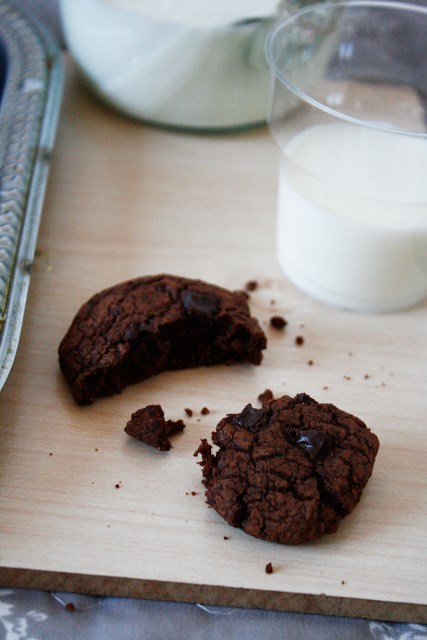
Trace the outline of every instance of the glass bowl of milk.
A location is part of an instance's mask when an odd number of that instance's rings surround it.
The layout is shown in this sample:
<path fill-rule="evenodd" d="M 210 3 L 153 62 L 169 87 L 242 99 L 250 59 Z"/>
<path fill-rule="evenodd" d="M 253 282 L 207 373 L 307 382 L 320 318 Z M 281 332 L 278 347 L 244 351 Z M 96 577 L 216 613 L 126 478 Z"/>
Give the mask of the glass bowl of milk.
<path fill-rule="evenodd" d="M 318 300 L 340 308 L 369 313 L 395 312 L 427 300 L 427 8 L 403 3 L 351 1 L 313 5 L 277 23 L 271 30 L 267 39 L 266 52 L 272 74 L 272 86 L 269 119 L 270 131 L 280 150 L 278 197 L 278 258 L 285 275 L 299 288 Z"/>
<path fill-rule="evenodd" d="M 60 0 L 61 18 L 66 43 L 82 74 L 94 92 L 113 107 L 134 118 L 169 127 L 197 130 L 229 130 L 267 124 L 269 72 L 264 53 L 265 37 L 278 12 L 279 0 L 120 0 Z"/>

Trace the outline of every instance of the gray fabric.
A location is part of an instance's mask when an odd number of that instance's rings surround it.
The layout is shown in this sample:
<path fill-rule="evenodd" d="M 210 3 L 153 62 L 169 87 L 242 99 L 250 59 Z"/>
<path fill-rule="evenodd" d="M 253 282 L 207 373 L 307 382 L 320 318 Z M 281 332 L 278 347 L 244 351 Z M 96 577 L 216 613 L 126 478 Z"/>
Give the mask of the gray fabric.
<path fill-rule="evenodd" d="M 357 619 L 254 610 L 172 603 L 108 597 L 103 598 L 60 593 L 2 589 L 0 593 L 0 640 L 59 640 L 72 638 L 88 640 L 169 640 L 265 640 L 305 640 L 311 638 L 322 640 L 334 639 L 357 640 L 427 640 L 427 626 L 421 625 L 377 622 Z"/>

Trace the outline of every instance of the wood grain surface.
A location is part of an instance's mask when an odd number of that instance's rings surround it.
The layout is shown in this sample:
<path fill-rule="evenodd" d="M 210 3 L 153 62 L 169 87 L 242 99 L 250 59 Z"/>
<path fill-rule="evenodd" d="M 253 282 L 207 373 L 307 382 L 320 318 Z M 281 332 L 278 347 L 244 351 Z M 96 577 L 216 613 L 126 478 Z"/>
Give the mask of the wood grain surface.
<path fill-rule="evenodd" d="M 275 254 L 277 151 L 266 129 L 219 136 L 192 135 L 150 128 L 124 118 L 96 102 L 78 83 L 69 63 L 66 93 L 50 177 L 22 335 L 14 368 L 0 396 L 0 585 L 179 600 L 421 622 L 427 622 L 427 484 L 426 473 L 427 435 L 427 304 L 396 314 L 374 316 L 350 313 L 318 304 L 294 288 L 280 273 Z M 332 402 L 363 419 L 379 435 L 381 446 L 374 472 L 358 507 L 342 524 L 338 532 L 306 546 L 283 546 L 254 539 L 232 528 L 205 504 L 200 469 L 193 454 L 202 437 L 208 437 L 221 417 L 251 402 L 267 387 L 276 394 L 306 392 L 321 402 Z M 251 307 L 269 336 L 262 366 L 217 367 L 163 374 L 83 409 L 76 406 L 57 366 L 57 346 L 79 306 L 96 291 L 135 276 L 164 272 L 197 277 L 234 289 L 243 288 L 249 279 L 260 283 L 251 296 Z M 168 419 L 185 419 L 185 431 L 174 438 L 171 452 L 159 452 L 127 437 L 123 429 L 132 411 L 149 403 L 161 403 Z M 289 321 L 284 332 L 269 328 L 269 318 L 278 313 Z M 264 571 L 268 561 L 275 567 L 271 575 Z M 298 347 L 294 339 L 301 334 L 305 343 Z M 184 412 L 186 406 L 194 410 L 191 419 Z M 205 405 L 211 410 L 207 416 L 199 412 Z"/>

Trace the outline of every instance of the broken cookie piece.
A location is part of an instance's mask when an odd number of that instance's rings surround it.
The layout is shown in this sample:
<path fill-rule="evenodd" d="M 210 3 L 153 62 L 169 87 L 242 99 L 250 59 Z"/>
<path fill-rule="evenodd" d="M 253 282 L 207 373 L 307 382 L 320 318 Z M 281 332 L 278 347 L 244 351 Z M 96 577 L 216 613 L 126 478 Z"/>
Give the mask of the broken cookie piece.
<path fill-rule="evenodd" d="M 266 337 L 258 322 L 250 313 L 247 293 L 243 291 L 231 291 L 205 282 L 172 275 L 161 274 L 143 277 L 121 283 L 95 294 L 81 307 L 61 342 L 58 350 L 60 367 L 70 387 L 77 405 L 91 404 L 96 398 L 121 392 L 126 386 L 143 380 L 162 372 L 196 367 L 247 362 L 256 365 L 261 363 L 263 351 L 266 347 Z"/>
<path fill-rule="evenodd" d="M 165 420 L 163 408 L 159 405 L 149 405 L 140 409 L 133 413 L 124 430 L 130 436 L 162 451 L 168 451 L 172 447 L 169 436 L 181 431 L 185 428 L 185 423 L 181 420 L 174 421 L 170 420 Z"/>
<path fill-rule="evenodd" d="M 331 404 L 321 404 L 305 394 L 299 394 L 293 398 L 288 396 L 266 401 L 260 409 L 247 405 L 241 413 L 228 415 L 219 422 L 211 440 L 219 448 L 215 454 L 205 438 L 194 455 L 201 455 L 207 502 L 231 525 L 242 529 L 252 536 L 284 544 L 297 544 L 312 541 L 324 534 L 336 531 L 341 520 L 350 513 L 357 504 L 372 471 L 379 444 L 378 438 L 361 420 Z"/>

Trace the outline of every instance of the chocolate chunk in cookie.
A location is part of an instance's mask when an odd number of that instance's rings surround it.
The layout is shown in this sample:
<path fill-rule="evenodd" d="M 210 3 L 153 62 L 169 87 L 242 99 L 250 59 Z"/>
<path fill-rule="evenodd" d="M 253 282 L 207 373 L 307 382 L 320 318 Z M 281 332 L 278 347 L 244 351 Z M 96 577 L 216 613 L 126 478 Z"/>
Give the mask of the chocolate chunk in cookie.
<path fill-rule="evenodd" d="M 335 532 L 342 518 L 349 515 L 358 502 L 371 473 L 379 445 L 378 439 L 361 420 L 331 404 L 321 404 L 304 393 L 293 398 L 286 396 L 265 402 L 259 410 L 248 404 L 241 413 L 228 415 L 219 422 L 211 438 L 218 451 L 214 454 L 208 440 L 203 440 L 195 455 L 201 455 L 207 501 L 230 525 L 243 529 L 246 533 L 266 540 L 288 544 L 298 544 L 314 540 L 323 534 Z"/>
<path fill-rule="evenodd" d="M 165 420 L 164 411 L 160 405 L 149 405 L 140 409 L 133 413 L 124 430 L 130 436 L 144 442 L 149 445 L 163 451 L 169 451 L 172 445 L 168 437 L 181 431 L 185 428 L 185 423 L 181 420 L 174 421 L 170 420 Z"/>
<path fill-rule="evenodd" d="M 80 308 L 59 347 L 59 360 L 61 369 L 78 404 L 90 404 L 98 397 L 118 393 L 126 386 L 167 370 L 241 362 L 260 364 L 266 344 L 266 338 L 256 319 L 250 315 L 246 293 L 241 291 L 233 292 L 201 281 L 168 275 L 160 275 L 139 278 L 116 285 L 95 295 Z"/>

